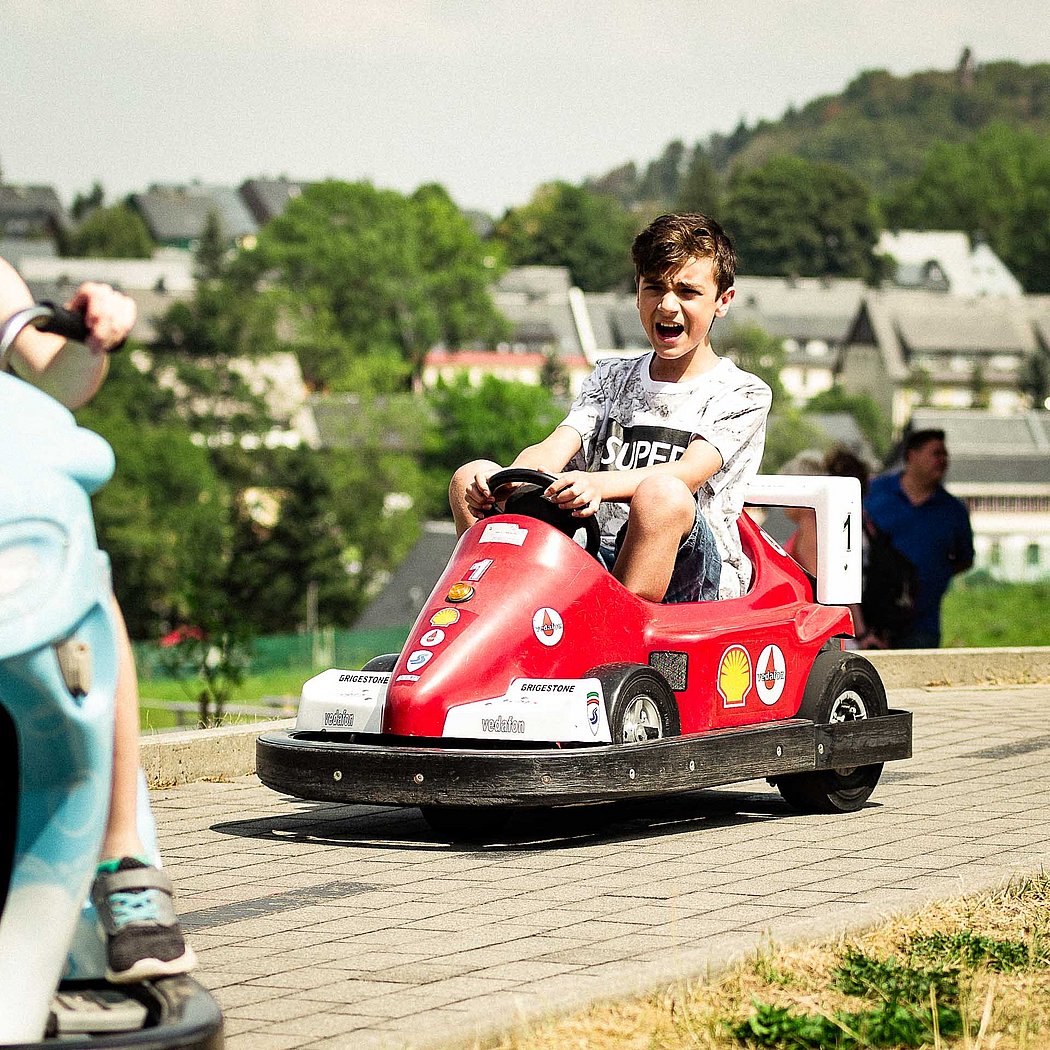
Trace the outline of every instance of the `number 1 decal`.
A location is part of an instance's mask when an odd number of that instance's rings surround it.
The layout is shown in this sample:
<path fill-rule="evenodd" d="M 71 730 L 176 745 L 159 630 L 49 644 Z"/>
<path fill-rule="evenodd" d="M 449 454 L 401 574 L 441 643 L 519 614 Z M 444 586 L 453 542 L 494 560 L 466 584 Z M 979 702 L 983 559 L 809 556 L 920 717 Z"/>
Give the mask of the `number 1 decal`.
<path fill-rule="evenodd" d="M 478 582 L 487 570 L 493 563 L 493 559 L 484 559 L 476 562 L 471 565 L 464 578 L 469 581 L 474 582 Z"/>
<path fill-rule="evenodd" d="M 847 514 L 844 522 L 843 529 L 845 533 L 846 552 L 849 553 L 851 550 L 851 528 L 850 530 L 852 514 Z"/>

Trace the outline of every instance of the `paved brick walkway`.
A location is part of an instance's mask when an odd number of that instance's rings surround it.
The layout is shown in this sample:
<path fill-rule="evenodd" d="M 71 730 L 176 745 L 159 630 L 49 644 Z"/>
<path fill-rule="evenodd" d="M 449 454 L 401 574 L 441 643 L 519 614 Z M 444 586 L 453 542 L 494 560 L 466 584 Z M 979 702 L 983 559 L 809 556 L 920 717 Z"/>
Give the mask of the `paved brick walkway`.
<path fill-rule="evenodd" d="M 797 816 L 764 781 L 648 803 L 601 807 L 541 823 L 519 824 L 513 842 L 472 849 L 434 842 L 417 811 L 307 803 L 278 796 L 249 776 L 230 783 L 196 783 L 154 795 L 162 849 L 179 892 L 179 907 L 201 961 L 200 977 L 224 1008 L 229 1049 L 432 1047 L 492 1031 L 529 1017 L 658 985 L 729 962 L 763 940 L 823 936 L 944 897 L 999 883 L 1013 873 L 1050 867 L 1050 685 L 896 690 L 890 703 L 915 712 L 915 758 L 889 766 L 867 809 L 839 817 Z"/>

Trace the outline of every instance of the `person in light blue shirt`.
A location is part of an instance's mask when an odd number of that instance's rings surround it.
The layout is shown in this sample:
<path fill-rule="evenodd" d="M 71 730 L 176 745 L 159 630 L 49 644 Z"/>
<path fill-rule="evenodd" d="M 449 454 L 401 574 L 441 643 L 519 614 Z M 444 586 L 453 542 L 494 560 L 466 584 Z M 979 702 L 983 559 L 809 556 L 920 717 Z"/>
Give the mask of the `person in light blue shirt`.
<path fill-rule="evenodd" d="M 914 618 L 910 628 L 888 639 L 891 648 L 937 648 L 941 640 L 941 603 L 953 577 L 971 567 L 974 557 L 972 530 L 967 509 L 961 501 L 947 492 L 942 483 L 949 461 L 943 430 L 926 429 L 914 431 L 905 439 L 904 466 L 901 471 L 880 476 L 872 482 L 863 507 L 870 520 L 889 537 L 894 547 L 914 565 L 918 579 L 918 592 Z"/>

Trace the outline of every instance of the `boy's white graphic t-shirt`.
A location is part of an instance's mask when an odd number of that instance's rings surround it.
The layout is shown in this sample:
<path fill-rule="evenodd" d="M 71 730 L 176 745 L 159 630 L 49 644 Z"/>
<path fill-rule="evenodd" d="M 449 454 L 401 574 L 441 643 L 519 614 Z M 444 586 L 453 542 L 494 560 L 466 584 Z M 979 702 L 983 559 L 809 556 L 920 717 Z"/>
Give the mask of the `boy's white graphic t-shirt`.
<path fill-rule="evenodd" d="M 771 402 L 771 390 L 761 379 L 739 368 L 727 358 L 719 358 L 715 366 L 694 379 L 679 383 L 655 382 L 650 376 L 651 352 L 638 357 L 601 360 L 587 380 L 562 423 L 578 431 L 583 439 L 583 460 L 569 466 L 605 470 L 624 470 L 677 461 L 693 439 L 702 438 L 715 447 L 722 458 L 722 467 L 697 493 L 698 506 L 711 528 L 723 559 L 719 598 L 735 597 L 745 593 L 750 583 L 751 565 L 743 555 L 737 525 L 747 484 L 758 472 L 764 448 L 765 422 Z M 604 540 L 613 540 L 628 518 L 629 504 L 603 501 L 597 513 Z M 593 448 L 600 433 L 605 433 L 600 449 Z"/>

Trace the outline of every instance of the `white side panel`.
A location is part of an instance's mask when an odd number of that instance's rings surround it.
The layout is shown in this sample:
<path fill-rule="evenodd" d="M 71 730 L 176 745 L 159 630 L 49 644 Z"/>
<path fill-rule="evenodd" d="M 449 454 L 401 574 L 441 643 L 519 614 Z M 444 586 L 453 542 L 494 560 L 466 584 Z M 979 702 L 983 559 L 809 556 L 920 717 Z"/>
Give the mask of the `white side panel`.
<path fill-rule="evenodd" d="M 473 702 L 451 708 L 446 717 L 442 736 L 466 739 L 495 739 L 544 742 L 610 743 L 611 738 L 602 689 L 597 678 L 581 679 L 514 679 L 505 697 Z"/>
<path fill-rule="evenodd" d="M 377 734 L 382 732 L 382 722 L 388 686 L 391 676 L 391 672 L 373 672 L 330 669 L 307 681 L 302 688 L 295 729 L 301 731 L 326 731 Z"/>
<path fill-rule="evenodd" d="M 817 534 L 817 600 L 823 604 L 842 605 L 858 603 L 861 598 L 862 546 L 862 520 L 860 483 L 857 479 L 848 477 L 777 475 L 758 475 L 748 487 L 744 502 L 758 506 L 774 506 L 809 507 L 815 510 Z"/>

